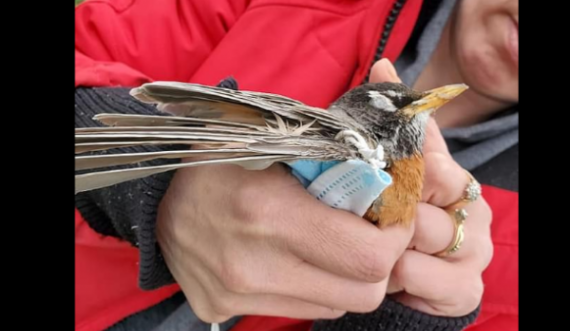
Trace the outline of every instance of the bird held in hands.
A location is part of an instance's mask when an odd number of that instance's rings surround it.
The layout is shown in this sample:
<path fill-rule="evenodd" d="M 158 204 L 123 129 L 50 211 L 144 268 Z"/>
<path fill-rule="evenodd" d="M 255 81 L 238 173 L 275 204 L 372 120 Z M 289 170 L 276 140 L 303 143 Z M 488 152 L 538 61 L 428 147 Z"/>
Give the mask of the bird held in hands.
<path fill-rule="evenodd" d="M 100 188 L 180 168 L 213 164 L 236 164 L 248 169 L 257 170 L 264 169 L 277 162 L 289 163 L 298 160 L 333 161 L 363 160 L 375 169 L 384 169 L 392 178 L 392 183 L 374 201 L 365 213 L 364 218 L 381 226 L 393 224 L 410 225 L 415 215 L 416 206 L 421 197 L 424 172 L 422 150 L 427 122 L 432 113 L 468 88 L 463 84 L 448 85 L 425 92 L 416 91 L 401 83 L 367 83 L 350 90 L 330 105 L 326 111 L 280 95 L 187 83 L 171 82 L 151 82 L 131 90 L 131 95 L 141 102 L 155 104 L 165 115 L 99 114 L 94 118 L 106 126 L 76 129 L 75 139 L 76 169 L 84 172 L 76 176 L 76 193 Z M 112 153 L 115 148 L 140 145 L 166 145 L 187 146 L 192 148 L 174 148 L 163 151 L 142 153 Z M 108 167 L 131 165 L 162 158 L 181 159 L 180 163 L 155 166 L 142 166 L 109 170 Z M 105 154 L 87 153 L 106 150 Z"/>

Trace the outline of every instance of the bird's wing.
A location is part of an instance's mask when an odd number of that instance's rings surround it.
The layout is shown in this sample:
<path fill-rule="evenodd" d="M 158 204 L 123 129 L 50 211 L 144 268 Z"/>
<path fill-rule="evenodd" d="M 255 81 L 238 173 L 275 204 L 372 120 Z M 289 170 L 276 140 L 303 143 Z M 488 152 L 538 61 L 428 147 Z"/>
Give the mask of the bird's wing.
<path fill-rule="evenodd" d="M 279 95 L 267 93 L 235 90 L 195 84 L 172 82 L 156 82 L 146 84 L 132 90 L 131 95 L 143 102 L 157 104 L 157 109 L 179 116 L 215 119 L 240 122 L 258 125 L 265 125 L 264 120 L 269 119 L 273 120 L 274 114 L 288 121 L 309 123 L 314 120 L 321 126 L 337 130 L 348 129 L 353 129 L 341 121 L 337 117 L 318 108 L 311 107 L 296 100 Z"/>
<path fill-rule="evenodd" d="M 148 83 L 132 90 L 131 95 L 140 101 L 154 104 L 167 114 L 158 116 L 115 114 L 100 114 L 94 118 L 106 126 L 102 127 L 76 129 L 75 138 L 76 170 L 84 171 L 76 176 L 76 193 L 108 186 L 123 182 L 185 167 L 213 164 L 236 164 L 248 169 L 263 169 L 276 162 L 291 161 L 298 159 L 343 160 L 355 157 L 356 149 L 352 146 L 336 139 L 338 132 L 355 129 L 334 115 L 320 109 L 308 106 L 298 101 L 274 94 L 240 91 L 194 84 L 167 82 Z M 169 145 L 188 146 L 188 148 L 146 153 L 119 153 L 116 148 L 141 145 Z M 129 166 L 157 159 L 183 159 L 181 163 L 156 166 L 141 166 L 133 168 L 104 169 L 110 167 Z"/>

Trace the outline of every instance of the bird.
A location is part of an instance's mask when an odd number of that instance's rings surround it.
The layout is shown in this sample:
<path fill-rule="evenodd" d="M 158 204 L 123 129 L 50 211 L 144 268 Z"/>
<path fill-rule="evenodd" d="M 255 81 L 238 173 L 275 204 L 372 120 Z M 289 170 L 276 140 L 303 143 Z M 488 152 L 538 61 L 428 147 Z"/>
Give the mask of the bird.
<path fill-rule="evenodd" d="M 392 184 L 379 195 L 364 214 L 363 218 L 379 227 L 394 225 L 410 226 L 415 216 L 416 204 L 420 202 L 425 170 L 423 158 L 423 147 L 428 119 L 435 111 L 455 98 L 469 87 L 464 84 L 450 84 L 426 91 L 417 91 L 403 83 L 386 82 L 361 84 L 343 94 L 325 109 L 311 106 L 286 96 L 258 91 L 238 90 L 236 86 L 210 86 L 201 84 L 169 81 L 156 81 L 143 84 L 130 90 L 130 95 L 139 102 L 156 105 L 160 115 L 141 115 L 109 113 L 98 114 L 93 118 L 104 126 L 75 129 L 75 168 L 82 173 L 75 175 L 76 193 L 107 187 L 123 182 L 182 168 L 218 164 L 235 164 L 249 170 L 262 170 L 274 164 L 303 160 L 328 161 L 364 160 L 376 169 L 384 169 L 392 178 Z M 188 146 L 153 152 L 135 153 L 113 152 L 116 148 L 141 145 Z M 181 159 L 179 163 L 154 166 L 140 166 L 143 162 L 157 159 Z M 117 166 L 132 166 L 126 168 L 112 169 Z"/>

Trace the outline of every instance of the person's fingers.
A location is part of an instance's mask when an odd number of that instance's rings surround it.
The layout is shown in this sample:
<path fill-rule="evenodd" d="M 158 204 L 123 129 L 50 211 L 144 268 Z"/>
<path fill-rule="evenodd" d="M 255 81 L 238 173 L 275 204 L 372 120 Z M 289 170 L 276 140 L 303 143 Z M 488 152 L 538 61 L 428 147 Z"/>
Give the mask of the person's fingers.
<path fill-rule="evenodd" d="M 451 261 L 465 263 L 469 263 L 478 266 L 477 269 L 481 271 L 485 269 L 490 262 L 493 254 L 493 246 L 490 237 L 490 225 L 492 217 L 490 209 L 484 200 L 478 200 L 464 207 L 468 215 L 463 226 L 464 239 L 460 249 L 446 258 Z M 410 243 L 409 248 L 428 255 L 432 255 L 442 251 L 447 248 L 454 241 L 455 227 L 452 213 L 429 204 L 421 203 L 418 206 L 418 211 L 415 223 L 415 230 L 414 235 Z"/>
<path fill-rule="evenodd" d="M 262 266 L 254 266 L 247 268 L 241 268 L 242 265 L 226 265 L 224 271 L 216 274 L 207 267 L 208 261 L 195 260 L 192 272 L 206 290 L 208 302 L 215 312 L 221 316 L 251 314 L 279 315 L 295 318 L 334 318 L 342 315 L 345 311 L 364 312 L 371 311 L 378 307 L 385 295 L 385 283 L 373 283 L 360 282 L 340 277 L 317 268 L 283 252 L 279 257 L 267 260 Z"/>
<path fill-rule="evenodd" d="M 456 162 L 452 158 L 440 153 L 427 153 L 424 155 L 425 169 L 425 173 L 423 190 L 422 195 L 422 201 L 426 202 L 435 206 L 442 207 L 448 206 L 457 202 L 463 197 L 464 192 L 470 181 L 468 173 Z"/>
<path fill-rule="evenodd" d="M 419 203 L 415 221 L 415 231 L 409 246 L 409 248 L 427 254 L 434 254 L 441 251 L 446 248 L 453 239 L 454 231 L 453 221 L 448 213 L 442 209 L 426 203 Z"/>
<path fill-rule="evenodd" d="M 288 250 L 300 259 L 334 274 L 360 281 L 375 282 L 381 281 L 387 277 L 396 261 L 407 247 L 414 231 L 411 227 L 391 227 L 381 230 L 374 225 L 348 212 L 334 209 L 323 204 L 307 195 L 305 199 L 299 198 L 293 210 L 288 206 L 283 206 L 283 216 L 288 209 L 288 221 L 283 223 L 278 231 Z"/>
<path fill-rule="evenodd" d="M 437 313 L 449 316 L 460 316 L 468 313 L 475 309 L 480 302 L 483 291 L 483 284 L 480 271 L 467 266 L 462 266 L 415 251 L 406 251 L 395 267 L 392 281 L 396 283 L 398 287 L 405 289 L 405 293 L 398 294 L 398 298 L 402 303 L 411 305 L 415 308 L 422 308 L 424 312 L 426 308 L 431 308 L 427 313 Z M 423 307 L 417 307 L 417 304 L 428 303 Z"/>

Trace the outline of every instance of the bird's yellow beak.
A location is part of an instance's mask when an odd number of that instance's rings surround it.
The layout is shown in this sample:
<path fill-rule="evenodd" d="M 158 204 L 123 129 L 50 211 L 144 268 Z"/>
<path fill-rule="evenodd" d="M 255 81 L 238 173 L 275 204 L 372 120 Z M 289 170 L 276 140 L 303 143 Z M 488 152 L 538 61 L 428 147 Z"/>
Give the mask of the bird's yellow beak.
<path fill-rule="evenodd" d="M 430 114 L 456 97 L 469 88 L 464 84 L 454 84 L 452 85 L 448 85 L 427 91 L 424 93 L 424 97 L 410 104 L 402 109 L 403 113 L 410 117 L 426 111 L 430 112 Z"/>

